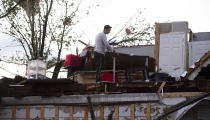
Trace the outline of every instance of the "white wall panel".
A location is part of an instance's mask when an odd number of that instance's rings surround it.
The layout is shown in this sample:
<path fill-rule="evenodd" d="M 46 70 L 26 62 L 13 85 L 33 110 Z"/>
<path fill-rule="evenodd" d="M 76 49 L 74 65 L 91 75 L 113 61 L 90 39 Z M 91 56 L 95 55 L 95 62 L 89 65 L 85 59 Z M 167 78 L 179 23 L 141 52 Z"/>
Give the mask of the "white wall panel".
<path fill-rule="evenodd" d="M 160 72 L 172 73 L 176 70 L 184 71 L 186 66 L 186 34 L 183 32 L 170 32 L 172 33 L 161 34 L 160 37 L 160 43 L 159 60 L 159 64 Z"/>

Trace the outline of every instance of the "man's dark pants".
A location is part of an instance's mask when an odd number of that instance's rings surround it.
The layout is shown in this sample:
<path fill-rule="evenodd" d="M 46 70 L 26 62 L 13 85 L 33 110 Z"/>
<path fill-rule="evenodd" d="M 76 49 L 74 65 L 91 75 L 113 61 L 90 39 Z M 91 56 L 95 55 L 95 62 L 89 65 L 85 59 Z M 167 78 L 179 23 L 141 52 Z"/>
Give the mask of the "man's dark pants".
<path fill-rule="evenodd" d="M 102 67 L 104 62 L 104 54 L 98 53 L 99 52 L 94 52 L 94 57 L 96 69 L 96 82 L 100 82 L 101 72 Z"/>

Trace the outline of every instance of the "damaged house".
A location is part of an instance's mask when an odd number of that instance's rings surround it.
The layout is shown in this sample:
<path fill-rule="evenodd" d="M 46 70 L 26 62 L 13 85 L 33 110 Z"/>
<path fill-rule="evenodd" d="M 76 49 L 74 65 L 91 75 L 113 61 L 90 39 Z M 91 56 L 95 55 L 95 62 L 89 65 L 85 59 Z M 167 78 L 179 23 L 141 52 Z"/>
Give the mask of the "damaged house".
<path fill-rule="evenodd" d="M 1 96 L 0 119 L 5 120 L 14 120 L 18 119 L 33 120 L 122 120 L 159 120 L 163 119 L 174 120 L 200 120 L 198 119 L 208 120 L 209 116 L 209 90 L 210 48 L 210 33 L 193 33 L 189 30 L 187 22 L 174 22 L 170 23 L 156 23 L 155 40 L 155 45 L 128 47 L 120 47 L 115 49 L 117 53 L 107 53 L 105 63 L 103 69 L 103 80 L 101 84 L 95 84 L 95 68 L 93 62 L 93 49 L 88 46 L 80 56 L 69 55 L 67 60 L 74 59 L 76 60 L 69 66 L 65 63 L 68 73 L 68 78 L 57 79 L 55 80 L 36 76 L 29 79 L 16 77 L 15 80 L 4 78 L 1 81 Z M 37 66 L 42 67 L 37 64 Z"/>

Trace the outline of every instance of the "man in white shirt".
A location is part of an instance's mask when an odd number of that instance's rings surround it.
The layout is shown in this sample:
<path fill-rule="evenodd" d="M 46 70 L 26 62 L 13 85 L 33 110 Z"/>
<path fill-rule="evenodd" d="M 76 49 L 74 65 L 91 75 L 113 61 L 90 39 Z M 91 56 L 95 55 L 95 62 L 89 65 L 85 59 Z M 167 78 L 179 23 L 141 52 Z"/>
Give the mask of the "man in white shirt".
<path fill-rule="evenodd" d="M 101 72 L 102 66 L 104 62 L 104 57 L 106 49 L 108 50 L 112 50 L 112 48 L 107 41 L 106 33 L 107 34 L 109 34 L 111 30 L 112 27 L 109 25 L 105 25 L 103 31 L 103 32 L 97 34 L 96 37 L 95 41 L 94 56 L 96 68 L 96 82 L 100 82 Z"/>

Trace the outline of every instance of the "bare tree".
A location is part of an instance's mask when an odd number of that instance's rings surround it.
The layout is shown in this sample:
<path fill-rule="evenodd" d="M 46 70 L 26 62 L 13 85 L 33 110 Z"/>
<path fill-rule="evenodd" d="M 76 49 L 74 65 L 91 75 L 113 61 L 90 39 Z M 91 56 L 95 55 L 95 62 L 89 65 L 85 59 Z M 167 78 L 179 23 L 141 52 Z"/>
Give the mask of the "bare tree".
<path fill-rule="evenodd" d="M 5 29 L 3 32 L 13 37 L 17 41 L 24 51 L 24 58 L 18 59 L 22 62 L 26 63 L 31 60 L 40 59 L 44 60 L 48 63 L 48 67 L 54 65 L 56 66 L 54 72 L 53 78 L 57 78 L 59 69 L 62 65 L 61 57 L 63 50 L 68 50 L 72 44 L 76 41 L 77 34 L 72 31 L 74 27 L 79 21 L 79 17 L 82 15 L 87 15 L 87 14 L 91 7 L 87 5 L 81 9 L 80 8 L 83 1 L 73 0 L 2 0 L 0 3 L 0 15 L 3 15 L 1 20 L 5 23 L 0 26 Z M 92 3 L 89 5 L 95 5 Z"/>
<path fill-rule="evenodd" d="M 21 4 L 21 2 L 25 1 L 24 0 L 21 0 L 17 1 L 17 3 L 13 6 L 12 6 L 7 10 L 6 11 L 6 12 L 1 14 L 0 17 L 0 19 L 5 17 L 9 15 L 12 11 L 14 11 L 17 6 Z"/>
<path fill-rule="evenodd" d="M 143 10 L 134 15 L 129 18 L 128 21 L 121 25 L 121 28 L 119 30 L 109 41 L 113 41 L 110 43 L 115 46 L 136 46 L 144 44 L 153 44 L 154 36 L 154 26 L 149 23 L 147 23 L 145 19 L 142 14 L 143 14 Z"/>

